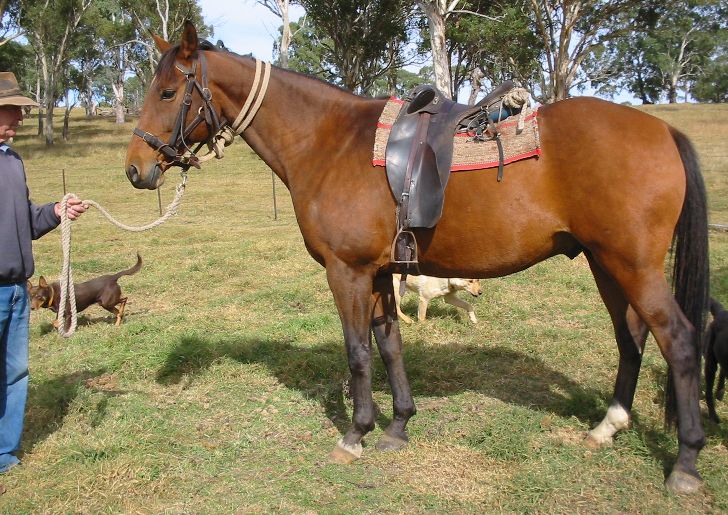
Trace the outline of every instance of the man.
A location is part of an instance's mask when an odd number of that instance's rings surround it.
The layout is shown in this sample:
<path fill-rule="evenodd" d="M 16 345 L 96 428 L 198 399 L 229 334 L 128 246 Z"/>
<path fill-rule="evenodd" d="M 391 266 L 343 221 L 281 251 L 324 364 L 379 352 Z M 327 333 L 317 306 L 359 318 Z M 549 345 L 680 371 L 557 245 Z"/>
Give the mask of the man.
<path fill-rule="evenodd" d="M 5 473 L 20 462 L 14 453 L 19 449 L 28 387 L 29 305 L 26 281 L 34 274 L 34 263 L 32 255 L 32 240 L 39 238 L 60 224 L 60 203 L 37 205 L 30 202 L 23 163 L 19 156 L 8 145 L 16 133 L 17 127 L 23 119 L 23 107 L 28 106 L 38 106 L 36 102 L 22 95 L 14 74 L 9 72 L 0 72 L 0 473 Z M 70 199 L 67 204 L 67 214 L 70 219 L 75 219 L 86 210 L 79 199 Z"/>

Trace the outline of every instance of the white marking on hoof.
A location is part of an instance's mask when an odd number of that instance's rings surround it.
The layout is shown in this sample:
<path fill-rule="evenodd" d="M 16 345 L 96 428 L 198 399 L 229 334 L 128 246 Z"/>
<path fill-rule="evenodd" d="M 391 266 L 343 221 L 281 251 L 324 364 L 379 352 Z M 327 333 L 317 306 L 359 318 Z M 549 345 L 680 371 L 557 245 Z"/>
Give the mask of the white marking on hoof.
<path fill-rule="evenodd" d="M 352 455 L 357 459 L 361 457 L 363 450 L 361 443 L 357 443 L 353 445 L 346 444 L 342 437 L 337 443 L 337 447 L 338 447 Z"/>
<path fill-rule="evenodd" d="M 605 418 L 601 421 L 599 425 L 592 430 L 588 432 L 588 439 L 600 446 L 610 446 L 613 441 L 613 436 L 617 431 L 625 429 L 629 427 L 630 418 L 629 414 L 623 407 L 618 404 L 613 404 L 608 409 Z"/>

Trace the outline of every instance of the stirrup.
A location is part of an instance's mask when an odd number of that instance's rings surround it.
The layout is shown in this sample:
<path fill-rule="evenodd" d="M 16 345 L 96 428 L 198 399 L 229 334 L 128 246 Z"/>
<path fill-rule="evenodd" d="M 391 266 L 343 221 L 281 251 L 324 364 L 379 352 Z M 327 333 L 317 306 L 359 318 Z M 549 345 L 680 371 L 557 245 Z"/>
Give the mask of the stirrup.
<path fill-rule="evenodd" d="M 400 227 L 392 243 L 390 253 L 392 263 L 396 264 L 411 265 L 418 266 L 418 255 L 417 244 L 415 236 L 411 231 Z"/>

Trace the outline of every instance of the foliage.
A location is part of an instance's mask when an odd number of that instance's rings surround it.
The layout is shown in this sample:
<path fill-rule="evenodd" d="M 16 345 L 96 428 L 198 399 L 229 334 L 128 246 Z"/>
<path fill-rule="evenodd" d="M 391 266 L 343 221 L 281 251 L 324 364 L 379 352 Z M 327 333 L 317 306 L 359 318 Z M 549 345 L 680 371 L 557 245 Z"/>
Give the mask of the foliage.
<path fill-rule="evenodd" d="M 377 78 L 385 75 L 390 68 L 398 68 L 404 65 L 403 56 L 400 48 L 408 39 L 408 24 L 412 7 L 410 0 L 300 0 L 312 25 L 312 30 L 306 34 L 314 37 L 310 44 L 322 47 L 321 73 L 336 78 L 336 82 L 350 90 L 366 94 L 370 89 Z"/>
<path fill-rule="evenodd" d="M 34 97 L 37 76 L 34 61 L 34 54 L 29 45 L 24 45 L 14 41 L 8 41 L 0 47 L 0 70 L 13 72 L 17 79 L 21 88 L 30 96 Z"/>
<path fill-rule="evenodd" d="M 643 103 L 653 103 L 665 99 L 676 102 L 678 88 L 689 88 L 693 84 L 701 84 L 697 91 L 706 91 L 706 85 L 711 82 L 720 82 L 720 62 L 727 49 L 720 43 L 725 40 L 726 28 L 724 18 L 721 14 L 721 0 L 683 0 L 678 2 L 665 2 L 653 1 L 644 3 L 635 20 L 635 30 L 616 41 L 612 50 L 615 66 L 620 77 L 616 85 L 625 87 L 641 99 Z M 714 79 L 704 79 L 708 73 L 713 74 Z"/>
<path fill-rule="evenodd" d="M 542 72 L 539 78 L 538 99 L 545 103 L 567 98 L 573 88 L 582 86 L 594 80 L 606 80 L 607 76 L 602 72 L 609 71 L 609 67 L 593 65 L 605 55 L 603 51 L 605 45 L 630 31 L 641 2 L 637 0 L 530 0 L 530 13 L 534 31 L 539 37 L 543 51 Z M 591 60 L 591 66 L 584 65 Z"/>
<path fill-rule="evenodd" d="M 452 68 L 453 97 L 457 97 L 457 93 L 465 82 L 470 80 L 473 70 L 477 68 L 482 71 L 486 80 L 485 88 L 490 88 L 507 79 L 514 79 L 526 85 L 533 84 L 537 69 L 537 61 L 541 52 L 538 39 L 531 29 L 529 18 L 524 14 L 524 2 L 508 2 L 474 0 L 464 4 L 463 9 L 467 12 L 455 12 L 448 19 L 446 30 L 448 52 Z M 482 84 L 471 84 L 471 88 L 480 89 Z"/>

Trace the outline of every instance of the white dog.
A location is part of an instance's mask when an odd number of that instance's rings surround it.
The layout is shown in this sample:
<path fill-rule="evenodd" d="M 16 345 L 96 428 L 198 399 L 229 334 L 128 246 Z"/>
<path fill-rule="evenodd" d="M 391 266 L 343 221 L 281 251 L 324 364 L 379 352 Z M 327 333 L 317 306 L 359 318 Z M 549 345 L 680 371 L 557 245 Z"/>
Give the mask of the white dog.
<path fill-rule="evenodd" d="M 430 301 L 438 297 L 444 297 L 445 302 L 468 311 L 469 320 L 473 323 L 478 323 L 472 306 L 456 296 L 456 291 L 465 290 L 475 297 L 481 296 L 482 292 L 480 280 L 476 279 L 448 278 L 439 278 L 421 275 L 417 276 L 407 275 L 406 280 L 406 289 L 419 294 L 418 317 L 419 322 L 425 320 L 427 308 Z M 403 313 L 400 308 L 401 299 L 399 294 L 401 274 L 393 274 L 393 281 L 397 313 L 400 319 L 408 324 L 413 321 Z"/>

